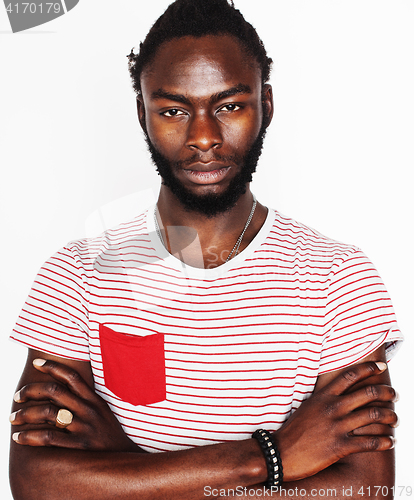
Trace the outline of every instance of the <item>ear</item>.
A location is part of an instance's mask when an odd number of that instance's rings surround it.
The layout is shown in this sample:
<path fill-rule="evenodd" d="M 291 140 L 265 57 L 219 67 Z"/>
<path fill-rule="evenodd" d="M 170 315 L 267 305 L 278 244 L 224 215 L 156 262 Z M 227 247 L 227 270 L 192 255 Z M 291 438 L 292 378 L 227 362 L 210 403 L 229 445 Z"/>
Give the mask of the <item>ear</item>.
<path fill-rule="evenodd" d="M 270 84 L 264 84 L 262 92 L 262 100 L 263 110 L 265 118 L 265 127 L 267 128 L 270 124 L 272 120 L 273 116 L 274 109 L 273 96 L 272 88 Z"/>
<path fill-rule="evenodd" d="M 139 94 L 136 99 L 137 105 L 137 112 L 140 125 L 144 132 L 146 133 L 146 127 L 145 108 L 143 99 L 142 94 Z"/>

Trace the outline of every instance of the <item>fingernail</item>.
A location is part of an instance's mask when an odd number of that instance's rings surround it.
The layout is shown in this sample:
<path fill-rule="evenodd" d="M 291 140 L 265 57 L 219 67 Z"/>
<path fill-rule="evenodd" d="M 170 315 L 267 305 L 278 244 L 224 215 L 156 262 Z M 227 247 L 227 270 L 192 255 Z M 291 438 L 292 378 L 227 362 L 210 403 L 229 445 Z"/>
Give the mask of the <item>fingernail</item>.
<path fill-rule="evenodd" d="M 33 364 L 35 367 L 39 367 L 43 366 L 46 362 L 46 360 L 38 358 L 33 360 Z"/>
<path fill-rule="evenodd" d="M 393 444 L 392 445 L 391 449 L 393 449 L 395 446 L 397 442 L 396 438 L 393 436 L 389 436 L 391 439 Z"/>
<path fill-rule="evenodd" d="M 398 416 L 397 417 L 397 421 L 396 423 L 391 425 L 391 427 L 396 428 L 400 425 L 400 420 Z"/>
<path fill-rule="evenodd" d="M 13 433 L 12 438 L 15 442 L 18 442 L 19 437 L 20 433 L 21 432 L 15 432 L 17 433 Z"/>
<path fill-rule="evenodd" d="M 19 392 L 16 392 L 13 399 L 14 399 L 14 401 L 18 403 L 21 402 L 20 396 L 20 392 L 22 391 L 17 391 Z"/>
<path fill-rule="evenodd" d="M 18 411 L 14 412 L 9 416 L 9 422 L 12 423 L 15 421 L 17 412 Z"/>
<path fill-rule="evenodd" d="M 395 390 L 395 395 L 393 401 L 394 402 L 398 402 L 400 400 L 400 396 L 398 392 L 396 391 Z"/>
<path fill-rule="evenodd" d="M 387 368 L 387 364 L 383 362 L 379 361 L 380 362 L 375 362 L 378 368 L 381 372 L 386 370 Z"/>

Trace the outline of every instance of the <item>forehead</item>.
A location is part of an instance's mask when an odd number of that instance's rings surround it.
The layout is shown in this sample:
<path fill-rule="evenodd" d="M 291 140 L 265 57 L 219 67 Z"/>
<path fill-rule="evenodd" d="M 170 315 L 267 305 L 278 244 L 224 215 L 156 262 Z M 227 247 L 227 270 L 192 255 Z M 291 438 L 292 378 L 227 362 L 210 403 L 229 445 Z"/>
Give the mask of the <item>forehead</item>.
<path fill-rule="evenodd" d="M 142 92 L 152 92 L 160 88 L 166 89 L 190 96 L 201 97 L 211 95 L 226 88 L 242 84 L 249 85 L 253 91 L 261 89 L 261 71 L 259 65 L 254 58 L 247 53 L 237 39 L 229 35 L 194 37 L 188 36 L 171 40 L 162 44 L 157 51 L 153 61 L 145 68 L 141 77 Z"/>

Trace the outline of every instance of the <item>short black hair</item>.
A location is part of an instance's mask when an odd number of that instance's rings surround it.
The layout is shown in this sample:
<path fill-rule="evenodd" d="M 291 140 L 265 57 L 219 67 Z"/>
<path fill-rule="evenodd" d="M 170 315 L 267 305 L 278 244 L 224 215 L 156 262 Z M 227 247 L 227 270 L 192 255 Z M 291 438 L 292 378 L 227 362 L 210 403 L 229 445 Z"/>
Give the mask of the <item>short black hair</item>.
<path fill-rule="evenodd" d="M 143 70 L 153 59 L 159 46 L 169 40 L 186 36 L 200 37 L 208 35 L 230 35 L 238 39 L 242 46 L 258 63 L 262 73 L 262 84 L 266 83 L 270 76 L 272 59 L 268 57 L 265 48 L 254 27 L 244 19 L 243 15 L 234 7 L 233 0 L 230 5 L 227 0 L 175 0 L 153 25 L 144 41 L 140 45 L 139 54 L 134 54 L 133 49 L 128 56 L 129 60 L 129 69 L 134 89 L 137 94 L 141 94 L 141 75 Z"/>

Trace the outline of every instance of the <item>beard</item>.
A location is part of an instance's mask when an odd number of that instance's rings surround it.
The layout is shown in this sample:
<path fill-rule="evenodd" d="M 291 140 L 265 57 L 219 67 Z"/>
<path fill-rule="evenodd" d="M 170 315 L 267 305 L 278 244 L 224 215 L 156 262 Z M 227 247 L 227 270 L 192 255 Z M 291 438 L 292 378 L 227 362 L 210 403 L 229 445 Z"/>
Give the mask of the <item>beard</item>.
<path fill-rule="evenodd" d="M 241 169 L 230 182 L 226 190 L 222 194 L 210 193 L 201 195 L 192 193 L 174 174 L 174 171 L 182 168 L 185 166 L 197 161 L 199 157 L 197 154 L 185 161 L 171 162 L 160 153 L 153 144 L 147 134 L 145 133 L 146 142 L 153 162 L 155 165 L 158 173 L 162 179 L 162 184 L 169 188 L 172 193 L 177 197 L 186 210 L 198 213 L 210 218 L 223 213 L 234 207 L 239 199 L 247 191 L 247 184 L 252 181 L 252 175 L 256 170 L 257 164 L 261 154 L 267 127 L 265 125 L 263 120 L 261 129 L 256 139 L 248 151 L 243 155 L 221 156 L 215 154 L 215 161 L 230 162 L 237 165 L 241 165 Z"/>

